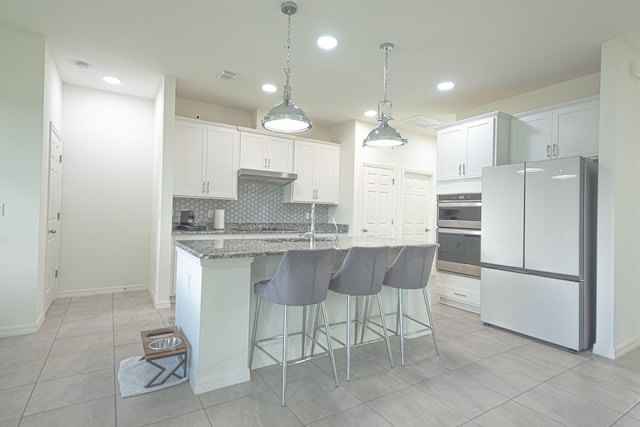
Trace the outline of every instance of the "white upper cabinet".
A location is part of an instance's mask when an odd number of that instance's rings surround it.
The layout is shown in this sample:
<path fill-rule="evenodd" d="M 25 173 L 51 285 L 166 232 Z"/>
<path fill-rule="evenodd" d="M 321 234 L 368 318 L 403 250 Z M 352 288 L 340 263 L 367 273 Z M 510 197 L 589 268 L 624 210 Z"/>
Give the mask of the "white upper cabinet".
<path fill-rule="evenodd" d="M 175 127 L 176 141 L 174 175 L 174 196 L 183 197 L 204 197 L 226 199 L 237 199 L 237 172 L 239 165 L 239 132 L 234 129 L 203 124 L 177 118 Z"/>
<path fill-rule="evenodd" d="M 254 133 L 246 132 L 242 131 L 240 138 L 240 167 L 242 168 L 280 172 L 293 172 L 293 141 L 289 139 Z"/>
<path fill-rule="evenodd" d="M 599 109 L 599 102 L 597 96 L 573 102 L 555 106 L 542 110 L 519 114 L 513 118 L 511 128 L 511 162 L 520 162 L 579 156 L 593 157 L 598 155 Z"/>
<path fill-rule="evenodd" d="M 438 142 L 438 153 L 437 176 L 438 181 L 456 180 L 481 177 L 483 167 L 506 163 L 508 159 L 508 143 L 510 116 L 500 112 L 496 112 L 458 122 L 438 128 L 437 134 Z"/>
<path fill-rule="evenodd" d="M 285 188 L 285 201 L 290 202 L 334 204 L 338 203 L 340 147 L 336 144 L 296 140 L 294 152 L 294 171 L 299 177 Z"/>

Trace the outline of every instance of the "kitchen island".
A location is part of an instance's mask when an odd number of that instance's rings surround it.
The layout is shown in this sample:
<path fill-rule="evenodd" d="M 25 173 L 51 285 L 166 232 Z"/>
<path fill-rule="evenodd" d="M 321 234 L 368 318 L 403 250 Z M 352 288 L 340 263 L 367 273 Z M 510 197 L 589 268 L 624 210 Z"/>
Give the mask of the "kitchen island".
<path fill-rule="evenodd" d="M 188 365 L 191 388 L 195 395 L 249 380 L 248 358 L 251 318 L 256 298 L 252 290 L 252 284 L 259 280 L 272 277 L 284 253 L 290 249 L 310 249 L 310 242 L 306 239 L 273 238 L 269 239 L 241 239 L 176 241 L 176 324 L 182 331 L 190 345 Z M 389 262 L 392 262 L 400 247 L 408 245 L 418 245 L 426 243 L 399 239 L 345 237 L 341 236 L 336 242 L 329 238 L 321 238 L 316 241 L 314 249 L 336 248 L 338 252 L 334 268 L 339 268 L 348 249 L 354 246 L 388 246 L 392 248 Z M 261 313 L 260 335 L 277 336 L 281 330 L 281 310 L 267 303 Z M 327 301 L 327 306 L 331 323 L 343 320 L 346 310 L 344 297 L 330 292 Z M 422 298 L 415 298 L 415 309 L 410 298 L 407 311 L 412 315 L 425 321 L 424 307 L 417 311 Z M 384 289 L 386 312 L 395 309 L 395 298 L 389 289 Z M 294 311 L 289 321 L 292 329 L 300 324 L 301 314 Z M 256 356 L 253 368 L 273 363 L 267 359 L 260 359 Z M 295 354 L 296 347 L 291 345 L 291 354 Z"/>

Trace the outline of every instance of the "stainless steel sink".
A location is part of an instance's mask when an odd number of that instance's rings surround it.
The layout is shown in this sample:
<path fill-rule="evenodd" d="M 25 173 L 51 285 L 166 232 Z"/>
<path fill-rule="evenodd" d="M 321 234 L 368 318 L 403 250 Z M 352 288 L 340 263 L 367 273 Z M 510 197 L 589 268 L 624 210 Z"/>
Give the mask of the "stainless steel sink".
<path fill-rule="evenodd" d="M 301 242 L 309 242 L 309 238 L 305 237 L 295 237 L 291 238 L 274 238 L 264 239 L 265 242 L 274 243 L 287 243 L 292 242 L 290 243 Z M 316 237 L 316 242 L 324 242 L 333 241 L 333 237 Z"/>

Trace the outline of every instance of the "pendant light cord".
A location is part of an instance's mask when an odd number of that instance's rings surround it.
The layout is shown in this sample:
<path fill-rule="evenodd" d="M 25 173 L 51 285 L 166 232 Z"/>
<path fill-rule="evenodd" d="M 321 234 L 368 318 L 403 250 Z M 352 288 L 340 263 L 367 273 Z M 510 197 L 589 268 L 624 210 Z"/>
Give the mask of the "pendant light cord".
<path fill-rule="evenodd" d="M 285 100 L 290 100 L 291 96 L 290 79 L 290 61 L 291 39 L 291 14 L 287 14 L 288 16 L 288 22 L 287 45 L 287 49 L 286 66 L 284 70 L 286 78 L 285 87 L 284 85 L 283 92 L 284 90 L 283 96 Z"/>
<path fill-rule="evenodd" d="M 389 46 L 385 47 L 385 55 L 384 74 L 383 78 L 384 86 L 384 97 L 383 101 L 385 104 L 388 100 L 387 99 L 387 88 L 388 82 L 387 84 L 388 76 L 388 60 Z"/>

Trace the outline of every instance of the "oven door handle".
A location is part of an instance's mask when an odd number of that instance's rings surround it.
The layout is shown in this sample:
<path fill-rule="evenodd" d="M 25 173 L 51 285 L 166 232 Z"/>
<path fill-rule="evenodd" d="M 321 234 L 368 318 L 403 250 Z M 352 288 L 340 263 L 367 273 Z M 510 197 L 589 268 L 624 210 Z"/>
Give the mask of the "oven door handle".
<path fill-rule="evenodd" d="M 480 236 L 482 231 L 478 230 L 463 229 L 445 228 L 439 227 L 438 229 L 438 233 L 446 233 L 450 234 L 467 235 Z"/>
<path fill-rule="evenodd" d="M 471 202 L 447 202 L 441 201 L 439 202 L 438 203 L 438 207 L 444 208 L 453 207 L 481 207 L 481 201 Z"/>

